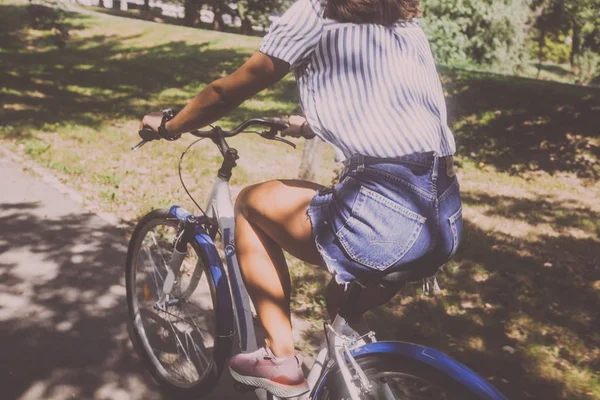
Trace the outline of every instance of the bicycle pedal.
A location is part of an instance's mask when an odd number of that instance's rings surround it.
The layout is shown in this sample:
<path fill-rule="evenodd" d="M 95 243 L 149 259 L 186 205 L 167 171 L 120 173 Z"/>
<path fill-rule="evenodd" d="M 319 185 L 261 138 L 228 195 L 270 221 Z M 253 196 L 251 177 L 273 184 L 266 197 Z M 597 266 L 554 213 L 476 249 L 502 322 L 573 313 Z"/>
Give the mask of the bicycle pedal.
<path fill-rule="evenodd" d="M 235 381 L 233 383 L 233 389 L 237 392 L 243 393 L 246 392 L 252 391 L 256 389 L 255 387 L 251 386 Z"/>

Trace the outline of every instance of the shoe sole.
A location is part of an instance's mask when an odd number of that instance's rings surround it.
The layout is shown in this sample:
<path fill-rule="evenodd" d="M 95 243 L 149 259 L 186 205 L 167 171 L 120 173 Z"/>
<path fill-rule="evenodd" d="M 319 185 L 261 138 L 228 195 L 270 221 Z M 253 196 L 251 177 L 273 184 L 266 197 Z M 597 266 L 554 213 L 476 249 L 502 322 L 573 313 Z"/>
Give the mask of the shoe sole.
<path fill-rule="evenodd" d="M 311 389 L 306 382 L 302 385 L 291 386 L 277 383 L 265 378 L 241 375 L 230 368 L 229 369 L 232 376 L 235 380 L 246 385 L 256 387 L 262 388 L 275 395 L 275 396 L 284 398 L 297 397 L 306 393 Z"/>

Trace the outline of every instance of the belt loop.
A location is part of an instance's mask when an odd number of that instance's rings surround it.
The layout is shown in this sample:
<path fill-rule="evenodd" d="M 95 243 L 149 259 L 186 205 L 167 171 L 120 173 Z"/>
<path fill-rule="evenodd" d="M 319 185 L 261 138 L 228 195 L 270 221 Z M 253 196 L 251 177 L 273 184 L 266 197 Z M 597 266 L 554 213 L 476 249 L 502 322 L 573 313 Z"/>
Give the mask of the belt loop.
<path fill-rule="evenodd" d="M 433 157 L 432 176 L 432 180 L 434 183 L 437 182 L 438 172 L 438 167 L 440 160 L 440 158 L 436 156 Z"/>
<path fill-rule="evenodd" d="M 357 158 L 357 172 L 363 172 L 365 168 L 364 162 L 364 156 L 362 155 L 358 155 Z"/>

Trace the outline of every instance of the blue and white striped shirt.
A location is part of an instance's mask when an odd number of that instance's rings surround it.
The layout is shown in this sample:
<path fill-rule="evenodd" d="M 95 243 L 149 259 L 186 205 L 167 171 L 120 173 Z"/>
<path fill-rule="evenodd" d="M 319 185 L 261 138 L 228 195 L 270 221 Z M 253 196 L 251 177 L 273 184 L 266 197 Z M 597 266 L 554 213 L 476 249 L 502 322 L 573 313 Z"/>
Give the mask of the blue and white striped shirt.
<path fill-rule="evenodd" d="M 447 113 L 442 88 L 428 40 L 416 21 L 401 21 L 390 27 L 373 24 L 342 23 L 323 17 L 324 9 L 319 0 L 298 0 L 271 28 L 259 47 L 261 52 L 289 63 L 296 76 L 303 109 L 308 122 L 315 133 L 335 148 L 337 162 L 356 154 L 386 158 L 421 152 L 433 151 L 439 156 L 453 155 L 455 151 L 455 141 L 447 123 Z"/>

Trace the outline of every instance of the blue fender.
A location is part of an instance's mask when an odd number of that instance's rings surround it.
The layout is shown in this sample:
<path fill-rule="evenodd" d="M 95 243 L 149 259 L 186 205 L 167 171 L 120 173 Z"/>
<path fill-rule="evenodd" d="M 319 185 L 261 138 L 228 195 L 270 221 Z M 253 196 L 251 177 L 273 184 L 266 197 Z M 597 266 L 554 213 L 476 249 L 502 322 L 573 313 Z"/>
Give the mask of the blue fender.
<path fill-rule="evenodd" d="M 352 357 L 359 358 L 368 355 L 398 355 L 417 363 L 423 364 L 437 370 L 455 381 L 460 385 L 471 391 L 474 399 L 483 400 L 508 400 L 502 394 L 483 378 L 467 367 L 443 353 L 435 349 L 405 342 L 374 342 L 365 345 L 351 351 Z M 331 370 L 330 370 L 318 384 L 312 397 L 316 399 L 320 391 L 323 387 Z"/>
<path fill-rule="evenodd" d="M 214 305 L 216 317 L 216 332 L 214 350 L 214 358 L 217 363 L 219 372 L 224 365 L 225 361 L 231 354 L 234 332 L 234 316 L 229 285 L 223 264 L 215 246 L 211 238 L 201 226 L 195 226 L 195 240 L 201 251 L 201 256 L 211 272 L 210 276 L 216 292 L 216 304 Z M 171 215 L 183 221 L 191 214 L 184 209 L 178 206 L 173 206 L 168 210 Z"/>

